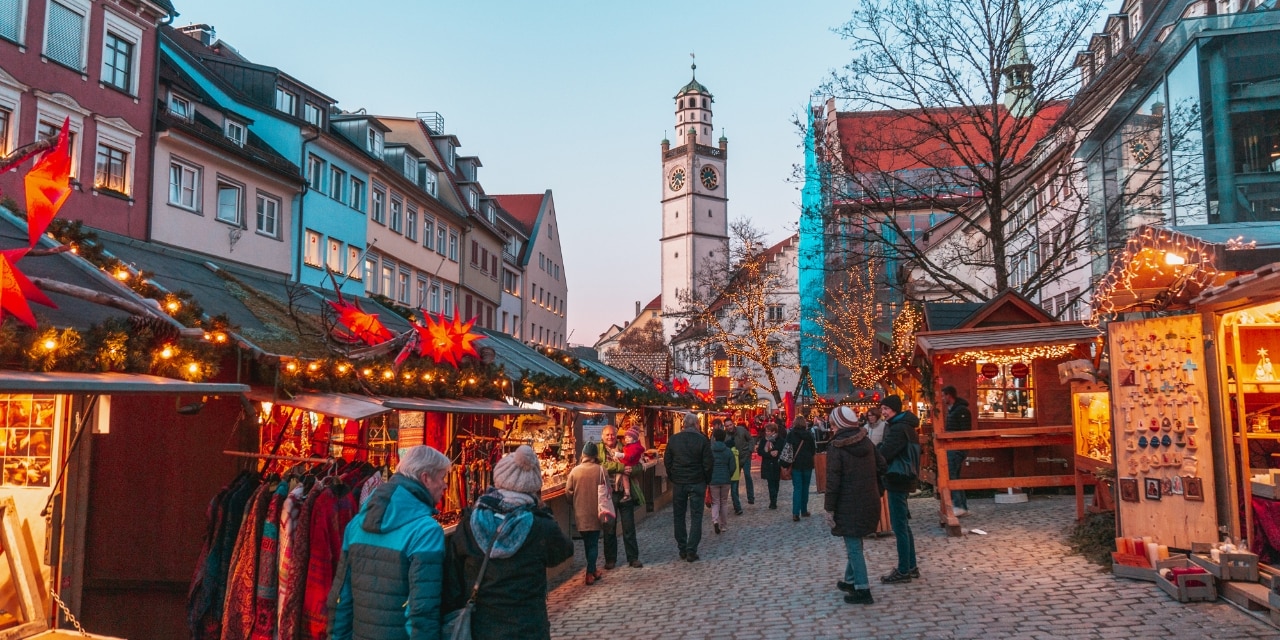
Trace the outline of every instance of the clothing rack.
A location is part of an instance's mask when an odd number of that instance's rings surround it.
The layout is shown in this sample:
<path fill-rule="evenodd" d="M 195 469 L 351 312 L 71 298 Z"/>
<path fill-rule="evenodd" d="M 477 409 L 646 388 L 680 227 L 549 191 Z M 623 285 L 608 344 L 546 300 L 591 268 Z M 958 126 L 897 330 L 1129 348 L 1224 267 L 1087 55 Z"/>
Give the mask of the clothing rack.
<path fill-rule="evenodd" d="M 262 460 L 276 460 L 297 462 L 318 463 L 332 463 L 336 460 L 331 458 L 305 457 L 256 453 L 235 451 L 223 451 L 223 454 L 235 457 L 250 458 Z"/>

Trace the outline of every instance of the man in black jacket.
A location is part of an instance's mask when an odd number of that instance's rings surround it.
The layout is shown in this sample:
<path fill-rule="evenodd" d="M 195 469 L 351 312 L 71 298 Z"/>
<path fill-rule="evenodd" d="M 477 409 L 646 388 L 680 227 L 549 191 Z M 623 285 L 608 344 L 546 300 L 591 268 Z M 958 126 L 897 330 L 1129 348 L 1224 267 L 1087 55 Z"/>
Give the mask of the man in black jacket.
<path fill-rule="evenodd" d="M 957 397 L 957 389 L 949 384 L 941 389 L 941 398 L 947 412 L 944 423 L 944 431 L 949 432 L 967 431 L 972 429 L 973 418 L 967 400 Z M 961 470 L 968 453 L 963 450 L 947 450 L 948 476 L 951 481 L 959 479 Z M 953 511 L 956 516 L 960 517 L 968 514 L 966 494 L 964 490 L 952 490 L 951 495 Z"/>
<path fill-rule="evenodd" d="M 697 549 L 700 542 L 705 491 L 711 476 L 713 461 L 710 440 L 699 431 L 698 418 L 694 413 L 684 415 L 682 430 L 670 437 L 664 455 L 664 464 L 669 478 L 673 484 L 673 509 L 676 541 L 678 545 L 680 558 L 692 562 L 698 561 Z M 686 530 L 686 513 L 688 513 L 688 530 Z"/>
<path fill-rule="evenodd" d="M 918 479 L 914 476 L 904 476 L 896 474 L 891 471 L 885 475 L 884 482 L 888 497 L 887 501 L 891 525 L 896 541 L 898 565 L 891 573 L 882 577 L 881 581 L 886 584 L 908 582 L 919 575 L 914 540 L 909 521 L 910 516 L 907 500 L 908 494 L 918 488 Z M 877 448 L 891 469 L 896 458 L 909 455 L 909 446 L 918 444 L 917 428 L 920 420 L 911 411 L 903 411 L 902 399 L 896 395 L 889 395 L 881 402 L 880 411 L 886 422 L 882 443 Z"/>

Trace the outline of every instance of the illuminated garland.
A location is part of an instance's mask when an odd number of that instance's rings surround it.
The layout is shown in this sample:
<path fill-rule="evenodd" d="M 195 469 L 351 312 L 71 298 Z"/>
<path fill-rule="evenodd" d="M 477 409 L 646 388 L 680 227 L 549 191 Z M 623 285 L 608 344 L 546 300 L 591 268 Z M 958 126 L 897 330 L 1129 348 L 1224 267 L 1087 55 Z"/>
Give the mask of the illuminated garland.
<path fill-rule="evenodd" d="M 1076 344 L 1049 345 L 1030 347 L 1022 347 L 991 351 L 968 351 L 955 354 L 943 363 L 944 365 L 959 364 L 968 364 L 982 362 L 1004 365 L 1022 362 L 1026 363 L 1038 359 L 1055 359 L 1064 357 L 1073 353 L 1076 349 Z"/>
<path fill-rule="evenodd" d="M 1165 309 L 1184 293 L 1194 294 L 1213 283 L 1221 274 L 1214 262 L 1214 244 L 1168 229 L 1143 225 L 1134 232 L 1104 278 L 1100 281 L 1092 298 L 1092 315 L 1088 324 L 1095 327 L 1105 318 L 1137 308 Z M 1117 307 L 1113 299 L 1116 294 L 1122 292 L 1136 295 L 1137 289 L 1152 288 L 1161 276 L 1170 276 L 1174 278 L 1164 290 L 1149 300 L 1138 300 L 1124 307 Z"/>
<path fill-rule="evenodd" d="M 149 374 L 192 381 L 208 380 L 218 373 L 226 345 L 225 333 L 221 339 L 197 340 L 175 337 L 166 328 L 149 323 L 112 318 L 83 332 L 70 328 L 45 327 L 37 330 L 11 323 L 0 326 L 0 367 L 27 371 L 92 372 L 111 372 Z"/>

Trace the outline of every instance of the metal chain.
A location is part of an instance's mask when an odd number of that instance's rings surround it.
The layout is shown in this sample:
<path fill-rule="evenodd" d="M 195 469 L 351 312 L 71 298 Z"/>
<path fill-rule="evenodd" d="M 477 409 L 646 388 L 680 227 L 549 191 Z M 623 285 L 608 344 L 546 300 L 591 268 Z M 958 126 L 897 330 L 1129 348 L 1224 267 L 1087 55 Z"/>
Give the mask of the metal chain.
<path fill-rule="evenodd" d="M 67 606 L 53 589 L 49 589 L 50 594 L 65 618 L 72 624 L 76 631 L 83 635 L 88 636 L 88 634 L 81 625 L 75 616 L 71 612 Z"/>

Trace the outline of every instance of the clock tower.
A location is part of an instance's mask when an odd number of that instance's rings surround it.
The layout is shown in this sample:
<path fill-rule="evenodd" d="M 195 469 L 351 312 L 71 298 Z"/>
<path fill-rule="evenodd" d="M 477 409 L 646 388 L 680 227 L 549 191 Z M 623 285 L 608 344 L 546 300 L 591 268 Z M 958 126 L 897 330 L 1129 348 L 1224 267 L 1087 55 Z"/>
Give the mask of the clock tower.
<path fill-rule="evenodd" d="M 679 318 L 671 316 L 681 309 L 690 291 L 699 286 L 698 279 L 712 263 L 724 261 L 728 252 L 727 191 L 726 175 L 727 139 L 721 135 L 715 147 L 711 144 L 713 128 L 712 113 L 713 96 L 696 78 L 696 64 L 693 64 L 694 78 L 675 94 L 675 147 L 666 138 L 661 142 L 662 162 L 661 298 L 663 314 L 664 339 L 669 340 L 676 331 Z"/>

